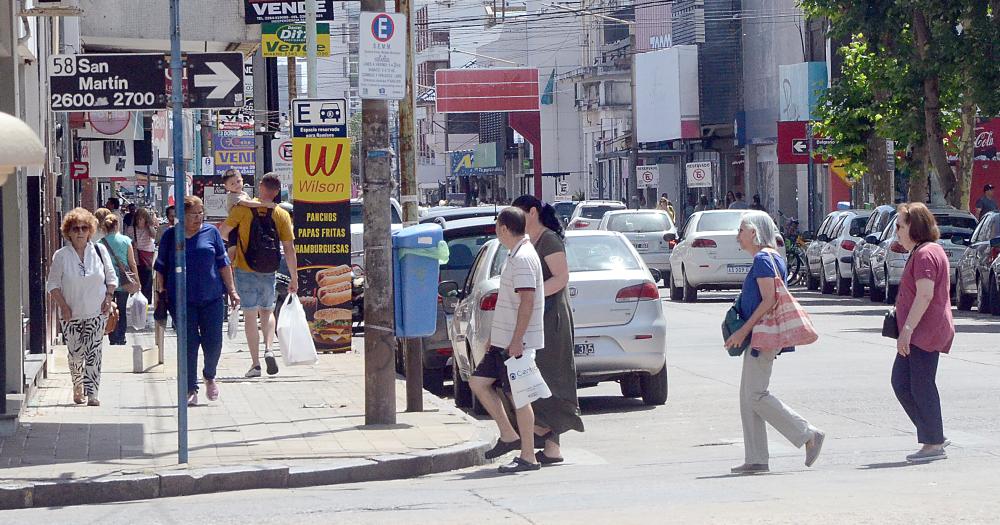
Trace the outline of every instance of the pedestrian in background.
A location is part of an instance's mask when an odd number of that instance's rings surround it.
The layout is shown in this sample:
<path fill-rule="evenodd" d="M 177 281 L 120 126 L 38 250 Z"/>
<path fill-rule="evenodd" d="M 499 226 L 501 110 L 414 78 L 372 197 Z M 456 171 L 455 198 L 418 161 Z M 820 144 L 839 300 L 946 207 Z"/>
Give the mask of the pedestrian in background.
<path fill-rule="evenodd" d="M 994 191 L 994 186 L 991 184 L 986 184 L 983 189 L 984 193 L 976 202 L 976 214 L 977 218 L 981 219 L 985 213 L 992 211 L 997 211 L 998 207 L 997 202 L 993 199 Z"/>
<path fill-rule="evenodd" d="M 130 238 L 120 233 L 121 224 L 118 216 L 113 213 L 106 215 L 101 227 L 105 236 L 101 240 L 110 253 L 113 265 L 117 275 L 119 285 L 114 293 L 119 312 L 119 321 L 114 331 L 109 336 L 110 345 L 123 345 L 127 344 L 125 335 L 127 323 L 127 303 L 129 295 L 123 285 L 122 269 L 129 271 L 134 275 L 138 275 L 135 252 Z"/>
<path fill-rule="evenodd" d="M 910 462 L 927 462 L 946 458 L 940 399 L 936 384 L 936 374 L 940 353 L 949 353 L 955 334 L 950 301 L 950 271 L 948 257 L 937 241 L 940 235 L 934 216 L 922 202 L 902 204 L 898 207 L 896 226 L 898 242 L 911 253 L 902 274 L 896 304 L 896 318 L 898 327 L 897 354 L 893 367 L 891 382 L 897 399 L 917 429 L 917 440 L 923 447 L 905 458 Z"/>
<path fill-rule="evenodd" d="M 197 370 L 199 346 L 204 354 L 204 366 L 202 373 L 206 386 L 206 395 L 211 402 L 219 398 L 219 389 L 216 379 L 217 366 L 221 356 L 223 339 L 223 323 L 227 313 L 223 297 L 228 294 L 231 308 L 239 308 L 240 297 L 236 290 L 230 261 L 227 255 L 222 236 L 217 228 L 204 224 L 205 213 L 201 199 L 195 196 L 188 196 L 184 198 L 185 210 L 185 230 L 179 233 L 175 226 L 164 231 L 163 240 L 166 246 L 174 247 L 176 235 L 183 234 L 185 238 L 185 252 L 187 267 L 187 346 L 186 350 L 187 370 L 188 406 L 198 405 L 198 381 Z M 175 277 L 175 249 L 159 250 L 155 263 L 157 294 L 158 300 L 165 300 L 171 317 L 175 320 L 177 303 Z"/>
<path fill-rule="evenodd" d="M 745 463 L 730 470 L 738 475 L 769 472 L 769 456 L 765 422 L 770 424 L 797 448 L 806 447 L 805 466 L 812 466 L 820 453 L 826 434 L 814 427 L 769 392 L 768 388 L 774 361 L 783 348 L 753 348 L 743 354 L 743 364 L 740 391 L 740 405 L 744 437 Z M 744 214 L 741 220 L 737 239 L 742 250 L 753 255 L 753 264 L 743 284 L 740 297 L 740 318 L 747 320 L 725 343 L 728 348 L 739 348 L 752 333 L 754 327 L 777 303 L 775 277 L 787 278 L 786 262 L 777 251 L 778 228 L 766 212 L 752 211 Z"/>
<path fill-rule="evenodd" d="M 70 244 L 61 248 L 54 253 L 45 288 L 60 311 L 64 336 L 68 351 L 68 361 L 73 387 L 73 399 L 76 404 L 83 404 L 85 395 L 89 406 L 100 406 L 99 391 L 101 375 L 102 348 L 105 329 L 118 281 L 110 257 L 105 248 L 90 241 L 91 236 L 97 229 L 97 219 L 84 208 L 76 208 L 67 214 L 61 226 L 62 235 Z"/>
<path fill-rule="evenodd" d="M 709 199 L 706 195 L 700 195 L 698 204 L 695 208 L 695 212 L 711 210 L 713 208 L 710 204 Z"/>
<path fill-rule="evenodd" d="M 673 206 L 666 193 L 662 193 L 657 206 L 656 209 L 668 212 L 671 222 L 675 222 L 675 211 Z"/>
<path fill-rule="evenodd" d="M 133 223 L 128 233 L 133 242 L 137 257 L 138 274 L 141 286 L 141 290 L 148 302 L 152 303 L 152 280 L 153 266 L 156 247 L 154 242 L 157 235 L 156 218 L 145 208 L 138 208 L 134 214 Z"/>
<path fill-rule="evenodd" d="M 574 354 L 573 320 L 567 293 L 569 274 L 562 226 L 553 207 L 530 195 L 522 195 L 513 201 L 512 206 L 519 208 L 525 213 L 525 231 L 539 258 L 543 278 L 544 298 L 543 322 L 544 330 L 544 346 L 537 352 L 536 363 L 551 392 L 551 397 L 538 399 L 532 403 L 535 415 L 536 435 L 541 437 L 542 450 L 535 454 L 536 461 L 543 464 L 563 462 L 559 436 L 570 430 L 584 432 L 584 425 L 580 415 L 577 393 L 577 378 Z"/>
<path fill-rule="evenodd" d="M 736 198 L 733 191 L 728 191 L 725 198 L 725 209 L 728 209 L 732 203 L 736 201 Z"/>
<path fill-rule="evenodd" d="M 544 288 L 541 264 L 533 246 L 525 234 L 525 214 L 518 207 L 512 206 L 502 210 L 497 217 L 496 224 L 497 239 L 509 250 L 500 278 L 497 301 L 486 355 L 476 368 L 470 380 L 470 387 L 499 427 L 500 435 L 494 447 L 485 453 L 486 459 L 493 459 L 520 448 L 520 455 L 510 463 L 499 468 L 504 473 L 538 470 L 540 465 L 534 454 L 533 442 L 535 417 L 530 402 L 515 410 L 518 428 L 515 432 L 495 387 L 498 381 L 505 392 L 509 393 L 510 388 L 505 361 L 511 358 L 535 359 L 535 351 L 544 347 L 543 315 L 544 309 Z"/>
<path fill-rule="evenodd" d="M 752 198 L 752 204 L 750 205 L 750 209 L 760 211 L 764 211 L 764 208 L 761 202 L 761 198 L 759 194 L 755 194 Z"/>
<path fill-rule="evenodd" d="M 749 209 L 749 205 L 744 201 L 744 195 L 740 192 L 736 192 L 734 201 L 728 205 L 727 209 L 735 209 L 742 210 Z"/>
<path fill-rule="evenodd" d="M 91 242 L 98 243 L 104 238 L 105 232 L 101 226 L 108 215 L 112 214 L 111 210 L 104 208 L 98 208 L 93 214 L 97 222 L 96 230 L 91 237 Z"/>

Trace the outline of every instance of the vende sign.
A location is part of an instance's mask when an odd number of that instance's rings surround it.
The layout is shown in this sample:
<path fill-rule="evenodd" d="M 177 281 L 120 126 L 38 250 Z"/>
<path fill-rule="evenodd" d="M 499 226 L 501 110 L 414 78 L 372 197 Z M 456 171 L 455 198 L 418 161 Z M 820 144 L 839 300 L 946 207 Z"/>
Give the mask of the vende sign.
<path fill-rule="evenodd" d="M 305 2 L 301 0 L 245 0 L 245 23 L 249 25 L 271 22 L 300 22 L 305 21 L 306 15 Z M 333 0 L 316 0 L 317 6 L 317 21 L 330 21 L 334 20 Z"/>

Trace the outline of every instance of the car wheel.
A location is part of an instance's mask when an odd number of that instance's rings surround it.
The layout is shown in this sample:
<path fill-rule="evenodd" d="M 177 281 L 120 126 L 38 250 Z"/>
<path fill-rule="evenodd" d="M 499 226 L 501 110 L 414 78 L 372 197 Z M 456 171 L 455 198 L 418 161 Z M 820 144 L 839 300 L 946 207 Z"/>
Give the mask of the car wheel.
<path fill-rule="evenodd" d="M 1000 316 L 1000 292 L 998 292 L 998 281 L 996 276 L 992 275 L 990 279 L 990 308 L 993 316 Z"/>
<path fill-rule="evenodd" d="M 837 288 L 836 289 L 837 295 L 844 296 L 849 295 L 851 291 L 852 280 L 849 278 L 845 278 L 841 277 L 838 267 L 836 284 Z"/>
<path fill-rule="evenodd" d="M 686 272 L 682 269 L 683 291 L 683 302 L 693 302 L 697 301 L 697 288 L 689 284 L 686 276 Z"/>
<path fill-rule="evenodd" d="M 655 374 L 643 374 L 640 378 L 641 396 L 645 405 L 664 405 L 668 396 L 668 382 L 666 364 Z"/>
<path fill-rule="evenodd" d="M 807 280 L 807 286 L 808 290 L 818 290 L 820 287 L 820 279 L 813 274 L 807 262 L 806 266 Z"/>
<path fill-rule="evenodd" d="M 671 274 L 670 281 L 670 299 L 673 301 L 681 301 L 683 297 L 683 286 L 677 286 L 676 287 Z"/>
<path fill-rule="evenodd" d="M 443 395 L 444 389 L 444 369 L 430 369 L 424 368 L 423 373 L 423 386 L 425 390 L 439 397 Z"/>
<path fill-rule="evenodd" d="M 459 408 L 467 408 L 472 406 L 472 400 L 473 394 L 468 383 L 461 378 L 461 374 L 457 362 L 453 362 L 452 367 L 452 376 L 455 405 Z"/>
<path fill-rule="evenodd" d="M 975 295 L 963 293 L 964 285 L 961 274 L 960 272 L 956 281 L 956 303 L 958 310 L 965 311 L 970 311 L 975 301 Z"/>
<path fill-rule="evenodd" d="M 821 288 L 821 292 L 824 294 L 830 294 L 834 292 L 834 282 L 828 282 L 825 267 L 821 262 L 821 276 L 820 280 Z"/>
<path fill-rule="evenodd" d="M 987 287 L 982 278 L 978 279 L 978 308 L 980 313 L 991 313 L 991 296 L 989 288 Z"/>
<path fill-rule="evenodd" d="M 630 374 L 623 377 L 619 380 L 621 393 L 626 398 L 639 398 L 642 394 L 640 377 L 636 374 Z"/>
<path fill-rule="evenodd" d="M 873 270 L 870 274 L 870 298 L 871 302 L 883 302 L 885 298 L 884 289 L 878 286 L 877 282 L 875 278 Z"/>
<path fill-rule="evenodd" d="M 851 288 L 851 293 L 852 297 L 857 298 L 862 298 L 865 294 L 865 287 L 861 284 L 856 271 L 852 267 Z"/>

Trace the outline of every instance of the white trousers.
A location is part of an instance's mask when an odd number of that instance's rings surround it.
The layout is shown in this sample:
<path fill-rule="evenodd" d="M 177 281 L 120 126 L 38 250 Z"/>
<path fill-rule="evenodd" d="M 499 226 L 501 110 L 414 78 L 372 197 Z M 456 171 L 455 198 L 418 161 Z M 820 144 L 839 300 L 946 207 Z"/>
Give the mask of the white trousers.
<path fill-rule="evenodd" d="M 740 393 L 740 403 L 745 449 L 745 463 L 750 464 L 767 464 L 769 459 L 766 428 L 765 423 L 770 424 L 795 446 L 800 448 L 811 438 L 812 432 L 809 423 L 768 391 L 769 382 L 777 351 L 758 351 L 758 356 L 754 357 L 749 349 L 744 353 Z"/>

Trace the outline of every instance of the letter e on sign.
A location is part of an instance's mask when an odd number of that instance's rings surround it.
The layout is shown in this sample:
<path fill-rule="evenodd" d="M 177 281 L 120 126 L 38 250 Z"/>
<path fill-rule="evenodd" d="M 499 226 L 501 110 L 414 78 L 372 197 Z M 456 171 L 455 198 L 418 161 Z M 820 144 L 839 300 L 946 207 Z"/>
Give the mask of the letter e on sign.
<path fill-rule="evenodd" d="M 378 42 L 384 43 L 389 41 L 394 34 L 395 27 L 391 17 L 384 13 L 383 13 L 376 16 L 373 20 L 371 29 L 374 37 Z"/>

